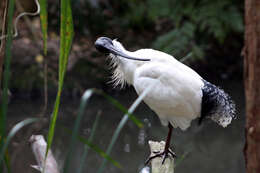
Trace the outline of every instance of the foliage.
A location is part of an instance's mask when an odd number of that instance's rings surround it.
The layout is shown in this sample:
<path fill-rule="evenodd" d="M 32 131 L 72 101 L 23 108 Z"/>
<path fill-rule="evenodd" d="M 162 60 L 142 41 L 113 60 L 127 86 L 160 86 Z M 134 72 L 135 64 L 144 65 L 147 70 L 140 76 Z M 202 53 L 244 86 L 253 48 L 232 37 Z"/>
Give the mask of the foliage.
<path fill-rule="evenodd" d="M 3 81 L 3 92 L 0 114 L 0 151 L 3 152 L 7 143 L 4 139 L 6 136 L 6 128 L 8 103 L 8 90 L 10 74 L 11 53 L 12 35 L 12 31 L 13 27 L 12 20 L 14 12 L 14 0 L 10 0 L 8 6 L 8 10 L 7 17 L 8 21 L 7 30 L 7 38 L 5 50 L 5 67 Z M 0 155 L 0 172 L 3 172 L 3 166 L 1 160 L 2 162 L 2 155 Z M 7 166 L 8 168 L 8 163 Z"/>
<path fill-rule="evenodd" d="M 102 91 L 97 89 L 90 89 L 86 90 L 82 97 L 77 118 L 75 122 L 74 128 L 72 132 L 71 132 L 67 129 L 64 128 L 64 130 L 70 133 L 71 137 L 70 144 L 65 163 L 64 171 L 65 173 L 69 171 L 69 165 L 71 161 L 73 148 L 75 145 L 76 139 L 85 144 L 84 152 L 80 163 L 78 172 L 82 171 L 83 164 L 87 153 L 88 147 L 95 151 L 101 156 L 104 158 L 102 164 L 99 168 L 98 173 L 102 173 L 107 163 L 107 161 L 111 162 L 115 167 L 121 168 L 121 165 L 109 156 L 111 152 L 113 147 L 117 140 L 119 136 L 119 134 L 125 125 L 128 120 L 129 119 L 133 121 L 139 128 L 142 128 L 143 126 L 142 122 L 141 122 L 134 116 L 132 114 L 137 107 L 141 102 L 142 100 L 146 95 L 152 88 L 154 86 L 150 86 L 140 95 L 128 110 L 116 100 Z M 106 100 L 117 108 L 121 111 L 125 113 L 123 117 L 117 127 L 111 139 L 111 141 L 106 151 L 106 153 L 100 149 L 95 145 L 91 143 L 91 141 L 94 135 L 98 120 L 100 115 L 97 115 L 97 119 L 94 125 L 92 133 L 89 140 L 87 140 L 82 137 L 77 135 L 79 130 L 85 108 L 86 107 L 89 100 L 93 95 L 94 94 L 95 94 L 103 96 Z"/>
<path fill-rule="evenodd" d="M 11 130 L 4 141 L 5 141 L 3 147 L 1 147 L 0 154 L 0 164 L 2 164 L 2 160 L 3 162 L 4 160 L 7 165 L 7 169 L 10 170 L 9 161 L 8 161 L 9 159 L 6 153 L 7 152 L 7 148 L 11 140 L 15 135 L 17 132 L 21 130 L 21 128 L 22 128 L 26 126 L 39 120 L 40 119 L 34 118 L 29 118 L 27 119 L 26 119 L 16 124 Z"/>
<path fill-rule="evenodd" d="M 160 34 L 151 46 L 155 48 L 172 54 L 178 57 L 182 57 L 191 51 L 194 57 L 200 58 L 204 57 L 205 51 L 212 49 L 212 43 L 223 44 L 229 35 L 233 33 L 243 33 L 243 0 L 223 0 L 219 1 L 201 0 L 166 0 L 162 1 L 158 0 L 124 0 L 118 1 L 114 0 L 110 0 L 106 3 L 100 1 L 95 7 L 88 2 L 90 1 L 83 1 L 84 6 L 87 11 L 78 9 L 82 2 L 78 1 L 74 1 L 74 7 L 79 10 L 74 10 L 80 23 L 88 28 L 90 33 L 98 33 L 103 32 L 110 27 L 116 27 L 146 30 L 156 30 Z M 88 21 L 84 20 L 88 16 Z M 89 15 L 84 15 L 84 13 Z"/>
<path fill-rule="evenodd" d="M 39 120 L 40 119 L 34 118 L 30 118 L 26 119 L 16 124 L 9 133 L 6 138 L 4 146 L 1 148 L 0 155 L 0 162 L 1 164 L 4 159 L 7 147 L 9 145 L 10 141 L 20 129 L 26 126 Z"/>
<path fill-rule="evenodd" d="M 240 33 L 243 31 L 243 18 L 242 11 L 243 1 L 239 0 L 223 0 L 219 1 L 201 0 L 184 0 L 180 1 L 176 0 L 164 0 L 166 1 L 155 0 L 137 1 L 133 0 L 127 2 L 130 9 L 125 15 L 128 21 L 137 25 L 144 25 L 150 22 L 143 22 L 146 20 L 156 23 L 156 22 L 166 18 L 169 21 L 164 25 L 173 25 L 168 30 L 166 29 L 162 35 L 157 38 L 153 45 L 153 47 L 177 56 L 181 57 L 191 51 L 192 51 L 194 56 L 199 57 L 204 57 L 204 51 L 209 49 L 211 45 L 207 42 L 211 40 L 216 40 L 219 44 L 223 44 L 228 35 L 233 32 Z"/>
<path fill-rule="evenodd" d="M 41 27 L 43 35 L 43 43 L 44 41 L 43 46 L 44 54 L 46 57 L 47 53 L 47 40 L 48 36 L 47 31 L 48 26 L 47 17 L 48 19 L 47 12 L 47 1 L 45 0 L 39 0 L 40 5 L 41 9 L 40 11 Z"/>
<path fill-rule="evenodd" d="M 72 154 L 76 141 L 78 132 L 79 132 L 80 125 L 82 121 L 83 113 L 85 109 L 86 105 L 93 93 L 93 90 L 87 90 L 82 97 L 80 106 L 77 118 L 75 122 L 75 123 L 71 137 L 69 148 L 69 149 L 65 162 L 64 171 L 62 172 L 66 173 L 68 172 L 69 164 L 70 163 L 72 158 Z"/>
<path fill-rule="evenodd" d="M 71 9 L 70 0 L 62 0 L 61 3 L 61 18 L 60 23 L 61 21 L 60 34 L 60 46 L 59 67 L 59 83 L 58 90 L 54 107 L 53 114 L 51 118 L 50 126 L 49 129 L 48 134 L 47 149 L 45 157 L 46 157 L 50 148 L 52 144 L 53 139 L 55 130 L 56 122 L 59 110 L 60 100 L 63 87 L 64 80 L 67 67 L 68 60 L 71 47 L 74 34 L 73 24 L 72 13 Z"/>
<path fill-rule="evenodd" d="M 84 149 L 80 163 L 77 173 L 81 173 L 83 169 L 85 164 L 85 160 L 86 160 L 89 149 L 88 145 L 86 143 L 84 146 Z M 92 142 L 94 137 L 97 129 L 100 118 L 100 112 L 99 112 L 96 117 L 95 121 L 92 128 L 90 136 L 88 140 L 91 144 Z"/>
<path fill-rule="evenodd" d="M 59 69 L 59 77 L 58 90 L 53 112 L 51 118 L 48 136 L 46 156 L 52 144 L 54 136 L 55 129 L 59 108 L 63 86 L 70 50 L 72 45 L 72 41 L 74 33 L 73 26 L 72 15 L 72 11 L 70 5 L 70 0 L 62 0 L 61 3 L 61 14 L 60 37 L 60 46 Z M 79 116 L 75 122 L 75 126 L 72 134 L 70 148 L 68 152 L 64 172 L 68 171 L 68 167 L 71 159 L 72 149 L 77 139 L 87 145 L 86 150 L 85 157 L 89 147 L 97 152 L 104 158 L 114 164 L 115 166 L 120 167 L 120 166 L 116 161 L 112 160 L 110 156 L 106 153 L 90 142 L 79 136 L 77 134 L 79 130 L 81 120 L 86 103 L 92 94 L 92 92 L 101 95 L 120 110 L 125 113 L 124 119 L 124 124 L 121 123 L 114 136 L 112 144 L 109 150 L 111 151 L 112 147 L 115 142 L 120 131 L 129 117 L 138 127 L 142 127 L 142 123 L 136 118 L 132 114 L 132 113 L 137 105 L 135 102 L 134 106 L 129 111 L 113 98 L 102 91 L 93 89 L 94 90 L 87 90 L 86 94 L 84 95 L 80 105 Z M 6 152 L 7 147 L 12 137 L 23 127 L 38 120 L 36 119 L 27 119 L 19 123 L 10 131 L 9 135 L 5 139 L 5 127 L 6 121 L 7 99 L 7 95 L 3 100 L 2 108 L 3 112 L 1 112 L 2 123 L 0 127 L 2 131 L 1 135 L 0 160 L 0 164 L 5 161 L 7 168 L 9 172 L 10 165 L 9 158 Z M 6 53 L 7 63 L 6 68 L 4 86 L 4 92 L 8 91 L 7 90 L 8 83 L 10 68 L 9 70 L 10 64 L 11 51 L 10 47 L 11 45 L 12 17 L 13 16 L 9 17 L 8 30 L 7 44 L 6 49 Z M 41 26 L 43 34 L 43 40 L 44 42 L 43 47 L 45 56 L 47 53 L 47 4 L 46 0 L 40 0 L 41 7 Z M 139 98 L 138 103 L 142 100 Z M 13 14 L 13 10 L 8 10 L 11 11 Z M 11 7 L 13 8 L 13 3 Z M 97 125 L 95 125 L 94 130 Z M 94 132 L 92 136 L 93 139 Z M 81 164 L 84 162 L 82 160 Z"/>
<path fill-rule="evenodd" d="M 137 107 L 141 102 L 143 99 L 147 94 L 147 93 L 151 91 L 151 89 L 158 83 L 153 83 L 155 84 L 151 85 L 144 90 L 144 92 L 142 92 L 131 106 L 125 114 L 118 125 L 112 137 L 109 145 L 106 151 L 106 154 L 109 155 L 110 155 L 111 152 L 113 147 L 119 136 L 119 134 L 125 125 L 128 120 L 129 116 L 130 115 L 134 112 Z M 108 160 L 104 159 L 100 167 L 99 168 L 98 173 L 102 173 L 104 170 Z"/>

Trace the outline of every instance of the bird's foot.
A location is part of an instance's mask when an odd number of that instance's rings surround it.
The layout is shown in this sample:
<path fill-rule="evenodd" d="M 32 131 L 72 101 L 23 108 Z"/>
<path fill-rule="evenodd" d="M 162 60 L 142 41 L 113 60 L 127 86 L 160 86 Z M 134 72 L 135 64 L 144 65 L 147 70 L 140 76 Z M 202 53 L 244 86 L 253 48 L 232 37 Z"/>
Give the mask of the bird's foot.
<path fill-rule="evenodd" d="M 166 158 L 170 157 L 174 158 L 177 157 L 175 153 L 169 149 L 166 149 L 168 150 L 164 150 L 163 152 L 152 152 L 156 155 L 151 156 L 146 160 L 145 165 L 147 165 L 150 161 L 154 159 L 154 158 L 161 157 L 163 158 L 162 163 L 163 165 L 164 163 L 166 159 Z"/>

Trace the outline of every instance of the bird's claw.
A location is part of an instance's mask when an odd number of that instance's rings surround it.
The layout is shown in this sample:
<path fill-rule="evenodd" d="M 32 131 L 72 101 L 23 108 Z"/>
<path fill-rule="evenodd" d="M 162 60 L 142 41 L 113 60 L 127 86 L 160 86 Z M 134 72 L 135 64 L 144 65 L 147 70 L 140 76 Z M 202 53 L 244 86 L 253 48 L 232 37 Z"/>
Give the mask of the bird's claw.
<path fill-rule="evenodd" d="M 176 158 L 177 156 L 174 152 L 169 149 L 168 151 L 169 153 L 172 157 L 172 158 Z"/>
<path fill-rule="evenodd" d="M 146 165 L 153 159 L 159 157 L 163 157 L 162 163 L 163 165 L 166 159 L 167 158 L 171 156 L 173 158 L 177 157 L 175 153 L 169 149 L 162 152 L 156 151 L 152 152 L 156 155 L 152 156 L 151 156 L 146 160 L 145 165 Z"/>
<path fill-rule="evenodd" d="M 160 151 L 153 151 L 154 154 L 156 154 L 160 153 Z"/>

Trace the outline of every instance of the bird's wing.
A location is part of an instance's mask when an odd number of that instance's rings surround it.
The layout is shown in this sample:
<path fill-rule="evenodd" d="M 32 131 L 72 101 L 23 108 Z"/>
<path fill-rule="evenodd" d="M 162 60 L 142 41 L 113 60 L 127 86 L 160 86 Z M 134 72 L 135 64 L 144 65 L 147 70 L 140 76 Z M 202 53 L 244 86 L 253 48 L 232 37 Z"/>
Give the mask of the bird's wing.
<path fill-rule="evenodd" d="M 200 114 L 202 93 L 201 88 L 203 84 L 199 75 L 191 69 L 185 70 L 186 67 L 183 67 L 183 64 L 176 64 L 170 62 L 168 63 L 152 62 L 144 65 L 138 68 L 135 72 L 133 85 L 135 89 L 138 94 L 142 93 L 147 87 L 156 83 L 152 89 L 147 95 L 144 99 L 144 101 L 150 108 L 156 112 L 162 121 L 172 121 L 171 117 L 187 118 L 191 120 L 201 115 Z"/>

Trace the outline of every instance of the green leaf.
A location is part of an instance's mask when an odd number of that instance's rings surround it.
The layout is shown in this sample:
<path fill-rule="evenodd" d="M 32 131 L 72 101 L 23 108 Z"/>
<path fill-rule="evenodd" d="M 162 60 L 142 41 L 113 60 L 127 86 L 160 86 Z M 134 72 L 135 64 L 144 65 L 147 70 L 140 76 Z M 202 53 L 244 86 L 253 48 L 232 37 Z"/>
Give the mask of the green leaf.
<path fill-rule="evenodd" d="M 127 114 L 132 121 L 140 128 L 144 127 L 143 126 L 143 123 L 132 114 L 128 112 L 128 111 L 122 104 L 112 97 L 103 92 L 99 90 L 97 90 L 95 91 L 103 96 L 112 104 L 117 108 L 123 112 L 123 113 Z"/>
<path fill-rule="evenodd" d="M 89 149 L 88 145 L 85 144 L 84 149 L 80 163 L 77 173 L 81 173 L 85 164 L 85 162 Z M 100 117 L 100 113 L 98 113 L 95 120 L 94 124 L 92 128 L 90 136 L 88 140 L 91 144 L 92 142 L 94 137 L 99 121 Z"/>
<path fill-rule="evenodd" d="M 61 0 L 61 15 L 60 42 L 60 46 L 59 67 L 59 73 L 58 90 L 54 107 L 54 110 L 51 119 L 50 127 L 49 128 L 48 135 L 47 148 L 45 156 L 46 157 L 51 146 L 53 139 L 55 131 L 55 127 L 59 109 L 60 101 L 61 94 L 63 86 L 65 74 L 66 72 L 69 55 L 70 50 L 72 45 L 72 42 L 74 34 L 73 24 L 71 7 L 70 2 L 70 0 Z"/>
<path fill-rule="evenodd" d="M 85 108 L 88 100 L 92 95 L 94 93 L 104 96 L 110 103 L 114 105 L 120 110 L 124 112 L 125 114 L 120 123 L 112 138 L 111 142 L 106 153 L 105 153 L 94 145 L 90 143 L 91 142 L 85 140 L 80 137 L 78 137 L 79 140 L 84 142 L 86 144 L 92 149 L 101 155 L 105 159 L 105 163 L 102 164 L 105 165 L 107 160 L 108 161 L 109 161 L 119 168 L 121 168 L 121 166 L 116 162 L 109 157 L 109 155 L 114 144 L 119 134 L 119 133 L 128 119 L 129 117 L 138 127 L 142 127 L 143 125 L 139 120 L 132 115 L 132 113 L 135 109 L 140 103 L 152 86 L 146 89 L 149 89 L 146 91 L 140 96 L 138 98 L 130 108 L 131 109 L 127 110 L 116 100 L 110 96 L 104 93 L 103 91 L 95 89 L 88 89 L 84 94 L 82 97 L 78 115 L 75 123 L 71 138 L 70 143 L 69 151 L 66 158 L 64 170 L 65 173 L 69 170 L 69 165 L 73 148 L 75 144 L 77 134 L 79 130 L 80 124 L 83 114 Z"/>
<path fill-rule="evenodd" d="M 123 117 L 117 127 L 113 135 L 109 145 L 106 151 L 106 154 L 109 156 L 115 143 L 119 135 L 119 134 L 126 123 L 129 117 L 128 114 L 129 113 L 132 114 L 137 107 L 141 102 L 143 99 L 148 93 L 157 83 L 154 83 L 154 84 L 150 86 L 142 93 L 139 96 L 127 111 L 128 113 L 123 116 Z M 107 163 L 107 161 L 105 158 L 102 163 L 102 164 L 98 170 L 98 173 L 102 173 L 104 170 Z"/>
<path fill-rule="evenodd" d="M 4 157 L 5 167 L 6 165 L 7 171 L 9 173 L 11 173 L 11 171 L 10 158 L 8 153 L 6 150 Z"/>
<path fill-rule="evenodd" d="M 143 126 L 142 122 L 132 115 L 133 114 L 129 111 L 122 105 L 116 100 L 110 96 L 104 93 L 103 91 L 95 89 L 88 89 L 84 94 L 82 97 L 78 115 L 75 123 L 71 138 L 70 143 L 69 151 L 66 158 L 64 170 L 64 173 L 68 172 L 69 164 L 72 157 L 72 151 L 76 141 L 76 137 L 79 130 L 81 120 L 82 120 L 83 113 L 87 104 L 87 102 L 94 92 L 95 93 L 104 96 L 109 102 L 115 106 L 120 110 L 126 114 L 124 115 L 125 119 L 126 119 L 130 118 L 137 126 L 141 128 Z M 121 166 L 110 158 L 106 157 L 110 154 L 103 155 L 105 154 L 101 152 L 101 150 L 97 150 L 97 148 L 92 148 L 95 146 L 91 145 L 88 145 L 89 147 L 93 149 L 97 152 L 103 157 L 107 160 L 110 161 L 116 166 L 120 168 Z M 85 160 L 86 154 L 84 154 L 83 160 Z M 96 128 L 96 125 L 94 125 L 94 129 Z M 92 136 L 90 139 L 94 136 L 92 134 Z M 83 164 L 83 161 L 80 162 Z M 93 134 L 94 132 L 95 130 L 93 130 Z M 83 169 L 81 167 L 81 169 L 79 171 Z"/>
<path fill-rule="evenodd" d="M 115 166 L 119 168 L 123 168 L 122 167 L 118 162 L 114 160 L 106 153 L 95 145 L 91 143 L 91 142 L 84 138 L 80 136 L 78 136 L 79 141 L 87 145 L 93 150 L 103 157 L 105 160 L 110 162 Z"/>
<path fill-rule="evenodd" d="M 5 49 L 4 69 L 3 78 L 3 92 L 1 101 L 2 101 L 0 113 L 0 137 L 3 139 L 5 138 L 6 128 L 6 121 L 8 105 L 8 89 L 10 74 L 10 70 L 11 58 L 12 54 L 11 54 L 12 34 L 13 25 L 12 23 L 14 11 L 14 0 L 9 0 L 8 6 L 7 21 L 8 21 L 7 28 L 7 39 Z M 1 140 L 0 141 L 0 151 L 4 149 L 3 147 L 5 146 L 4 140 Z M 0 172 L 3 172 L 3 166 L 1 160 L 0 161 Z"/>
<path fill-rule="evenodd" d="M 144 96 L 139 97 L 129 110 L 128 110 L 116 100 L 110 96 L 104 93 L 103 91 L 95 89 L 88 89 L 84 94 L 82 97 L 78 115 L 75 123 L 70 142 L 69 150 L 66 158 L 64 170 L 65 173 L 69 170 L 69 165 L 71 158 L 73 147 L 75 145 L 77 133 L 78 133 L 84 110 L 90 97 L 95 93 L 96 94 L 101 95 L 105 98 L 112 104 L 118 108 L 120 110 L 125 113 L 118 130 L 117 131 L 114 136 L 114 142 L 111 143 L 114 143 L 121 129 L 124 125 L 124 124 L 127 120 L 129 118 L 139 127 L 143 127 L 143 126 L 142 122 L 135 117 L 132 113 L 137 106 L 141 101 Z M 92 149 L 100 154 L 105 159 L 109 161 L 119 168 L 121 168 L 121 166 L 116 162 L 109 157 L 109 154 L 104 153 L 103 151 L 95 146 L 90 142 L 85 141 L 86 144 Z M 93 134 L 92 134 L 90 139 L 92 139 L 94 134 L 94 130 L 93 130 Z M 95 124 L 93 128 L 94 129 L 97 128 Z M 78 137 L 78 139 L 83 140 L 83 139 Z M 82 155 L 85 156 L 82 158 L 86 157 L 86 154 Z M 64 129 L 70 133 L 69 131 L 64 128 Z M 113 144 L 109 147 L 112 148 Z M 146 92 L 143 93 L 146 94 Z"/>
<path fill-rule="evenodd" d="M 40 14 L 41 28 L 43 35 L 43 44 L 44 54 L 46 57 L 47 53 L 47 40 L 48 36 L 47 32 L 48 26 L 48 22 L 47 7 L 47 0 L 39 0 L 41 11 L 40 9 Z"/>
<path fill-rule="evenodd" d="M 77 135 L 77 138 L 80 142 L 85 144 L 86 145 L 101 156 L 102 157 L 110 162 L 115 166 L 119 168 L 123 168 L 122 167 L 118 162 L 113 159 L 101 149 L 99 147 L 88 140 L 81 136 Z M 71 130 L 67 129 L 69 128 L 61 127 L 65 130 L 64 131 L 70 134 L 72 134 Z"/>
<path fill-rule="evenodd" d="M 82 97 L 80 105 L 78 114 L 75 123 L 72 134 L 70 141 L 69 150 L 67 154 L 67 156 L 65 162 L 64 171 L 62 172 L 67 173 L 68 171 L 69 165 L 71 161 L 72 157 L 72 153 L 76 142 L 77 136 L 79 130 L 83 115 L 86 105 L 89 99 L 92 95 L 93 94 L 93 90 L 91 89 L 89 90 L 87 90 Z"/>
<path fill-rule="evenodd" d="M 9 133 L 5 141 L 4 145 L 1 150 L 0 153 L 0 163 L 3 163 L 1 162 L 5 159 L 4 158 L 6 151 L 7 148 L 9 143 L 10 143 L 11 140 L 20 129 L 26 126 L 39 120 L 40 119 L 34 118 L 30 118 L 26 119 L 20 122 L 13 127 Z"/>
<path fill-rule="evenodd" d="M 129 112 L 128 111 L 122 104 L 112 97 L 102 91 L 103 90 L 94 89 L 93 90 L 94 93 L 102 96 L 107 100 L 113 105 L 128 116 L 129 116 L 130 120 L 131 120 L 140 128 L 144 127 L 143 126 L 143 123 L 131 113 Z"/>

